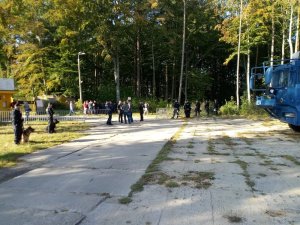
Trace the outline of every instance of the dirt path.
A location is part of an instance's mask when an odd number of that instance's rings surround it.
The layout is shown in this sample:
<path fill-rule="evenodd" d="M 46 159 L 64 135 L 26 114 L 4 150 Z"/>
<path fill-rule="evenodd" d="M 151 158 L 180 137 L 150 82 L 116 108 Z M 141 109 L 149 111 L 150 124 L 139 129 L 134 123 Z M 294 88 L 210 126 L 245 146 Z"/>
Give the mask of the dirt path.
<path fill-rule="evenodd" d="M 300 224 L 300 134 L 295 134 L 284 124 L 277 122 L 257 122 L 241 119 L 232 120 L 216 119 L 189 120 L 175 138 L 176 140 L 169 143 L 170 151 L 168 155 L 159 165 L 159 169 L 148 174 L 146 183 L 142 191 L 134 193 L 129 199 L 133 200 L 128 204 L 120 204 L 117 198 L 112 197 L 101 204 L 92 212 L 86 218 L 81 224 L 103 224 L 170 225 L 178 225 L 199 224 L 204 225 L 251 224 L 255 225 Z"/>

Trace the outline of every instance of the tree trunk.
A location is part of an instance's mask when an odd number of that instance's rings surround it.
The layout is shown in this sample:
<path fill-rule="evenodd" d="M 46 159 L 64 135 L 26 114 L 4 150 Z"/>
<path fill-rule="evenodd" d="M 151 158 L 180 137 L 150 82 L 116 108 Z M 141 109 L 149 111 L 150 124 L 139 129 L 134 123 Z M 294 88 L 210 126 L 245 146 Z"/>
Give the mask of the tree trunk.
<path fill-rule="evenodd" d="M 250 87 L 250 48 L 248 44 L 247 57 L 247 73 L 246 77 L 247 81 L 247 93 L 248 101 L 250 104 L 251 100 Z M 249 37 L 248 40 L 249 42 Z"/>
<path fill-rule="evenodd" d="M 166 62 L 165 73 L 165 84 L 166 82 L 165 90 L 166 88 L 165 93 L 165 99 L 167 102 L 168 98 L 168 65 Z"/>
<path fill-rule="evenodd" d="M 299 26 L 300 20 L 299 22 L 300 18 L 300 8 L 298 4 L 297 15 L 297 22 L 296 29 L 296 33 L 295 37 L 296 35 L 295 48 L 295 52 L 299 51 Z"/>
<path fill-rule="evenodd" d="M 152 78 L 152 95 L 154 99 L 156 96 L 156 81 L 155 66 L 155 61 L 154 48 L 154 44 L 152 39 L 152 67 L 153 71 Z"/>
<path fill-rule="evenodd" d="M 293 52 L 292 36 L 292 32 L 293 20 L 293 7 L 291 3 L 290 8 L 291 6 L 290 16 L 289 31 L 289 35 L 288 39 L 290 50 L 290 58 L 292 58 Z"/>
<path fill-rule="evenodd" d="M 274 51 L 275 35 L 275 28 L 274 13 L 274 2 L 272 5 L 272 21 L 271 28 L 272 26 L 271 30 L 272 28 L 271 43 L 271 51 L 270 62 L 270 66 L 273 66 L 274 56 Z"/>
<path fill-rule="evenodd" d="M 175 59 L 174 57 L 172 72 L 172 90 L 171 97 L 173 101 L 175 94 Z"/>
<path fill-rule="evenodd" d="M 237 107 L 239 108 L 240 105 L 239 100 L 239 75 L 240 59 L 240 52 L 241 38 L 241 34 L 242 18 L 242 8 L 243 10 L 242 0 L 240 2 L 240 14 L 239 29 L 238 42 L 238 46 L 237 63 L 236 80 L 236 97 Z"/>
<path fill-rule="evenodd" d="M 184 62 L 185 50 L 185 34 L 186 30 L 185 32 L 186 26 L 186 0 L 183 0 L 184 11 L 183 20 L 183 28 L 182 43 L 182 47 L 181 64 L 181 68 L 180 77 L 179 86 L 178 101 L 180 104 L 181 100 L 182 85 L 183 73 Z"/>
<path fill-rule="evenodd" d="M 116 57 L 115 55 L 113 62 L 114 60 L 114 75 L 116 86 L 116 102 L 119 102 L 120 98 L 120 86 L 119 71 L 119 56 L 117 52 Z"/>
<path fill-rule="evenodd" d="M 188 63 L 186 59 L 185 73 L 185 100 L 186 102 L 188 98 L 187 95 L 188 81 L 188 70 L 187 72 L 188 68 Z"/>
<path fill-rule="evenodd" d="M 140 71 L 141 73 L 140 62 L 140 56 L 141 58 L 140 49 L 140 29 L 138 29 L 136 45 L 136 49 L 137 55 L 136 53 L 137 61 L 136 67 L 137 65 L 136 72 L 136 93 L 137 97 L 141 97 L 141 76 Z"/>

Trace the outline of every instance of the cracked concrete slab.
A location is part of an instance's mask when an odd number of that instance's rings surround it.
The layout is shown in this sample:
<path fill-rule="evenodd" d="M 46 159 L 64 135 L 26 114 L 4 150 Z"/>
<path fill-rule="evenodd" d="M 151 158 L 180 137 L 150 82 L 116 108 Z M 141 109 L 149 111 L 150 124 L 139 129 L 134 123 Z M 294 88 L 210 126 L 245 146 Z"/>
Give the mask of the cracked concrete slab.
<path fill-rule="evenodd" d="M 89 135 L 78 140 L 25 157 L 23 162 L 32 163 L 37 167 L 22 175 L 0 184 L 0 224 L 50 224 L 83 225 L 191 225 L 229 225 L 233 224 L 258 225 L 300 225 L 300 164 L 299 149 L 300 135 L 290 131 L 286 125 L 275 121 L 253 121 L 245 119 L 202 118 L 199 120 L 155 120 L 129 125 L 115 125 L 110 129 L 102 125 L 93 127 Z M 133 185 L 146 173 L 146 169 L 151 163 L 165 144 L 183 124 L 186 124 L 169 146 L 170 152 L 165 160 L 160 163 L 156 175 L 164 176 L 164 181 L 154 177 L 152 181 L 144 184 L 144 189 L 140 192 L 135 192 L 130 198 L 131 202 L 127 204 L 118 203 L 120 199 L 127 197 Z"/>

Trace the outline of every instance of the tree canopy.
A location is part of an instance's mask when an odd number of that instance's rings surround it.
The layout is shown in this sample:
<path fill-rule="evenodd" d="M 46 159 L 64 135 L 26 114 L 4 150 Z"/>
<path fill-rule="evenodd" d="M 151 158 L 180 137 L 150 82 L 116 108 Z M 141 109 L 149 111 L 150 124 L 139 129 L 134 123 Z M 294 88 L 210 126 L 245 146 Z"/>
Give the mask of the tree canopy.
<path fill-rule="evenodd" d="M 217 99 L 221 102 L 234 96 L 236 85 L 236 62 L 238 41 L 239 21 L 242 15 L 241 39 L 240 88 L 247 90 L 247 61 L 252 67 L 270 59 L 279 59 L 299 50 L 299 3 L 295 0 L 286 1 L 282 0 L 242 0 L 243 10 L 240 14 L 238 0 L 140 0 L 136 1 L 124 0 L 1 0 L 0 8 L 0 77 L 15 78 L 20 96 L 33 97 L 44 94 L 61 94 L 79 99 L 78 74 L 78 59 L 80 60 L 83 100 L 94 99 L 99 101 L 124 99 L 131 96 L 169 100 L 182 96 L 181 100 Z M 186 12 L 185 40 L 183 41 L 184 3 Z M 182 92 L 179 96 L 180 74 L 183 65 Z M 182 53 L 182 41 L 186 43 Z M 184 53 L 184 63 L 180 62 Z M 82 51 L 86 55 L 78 55 Z"/>

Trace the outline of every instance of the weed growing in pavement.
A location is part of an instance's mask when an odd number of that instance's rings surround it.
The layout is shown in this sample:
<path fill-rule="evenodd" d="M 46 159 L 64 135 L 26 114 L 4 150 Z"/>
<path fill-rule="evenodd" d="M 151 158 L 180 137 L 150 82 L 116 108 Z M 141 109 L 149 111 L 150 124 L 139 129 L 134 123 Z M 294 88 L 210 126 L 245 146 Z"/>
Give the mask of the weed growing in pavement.
<path fill-rule="evenodd" d="M 241 217 L 236 215 L 226 215 L 223 217 L 227 218 L 230 223 L 240 223 L 245 219 Z"/>
<path fill-rule="evenodd" d="M 250 175 L 248 171 L 248 163 L 239 159 L 237 159 L 237 160 L 232 163 L 234 163 L 238 164 L 241 168 L 243 171 L 242 175 L 245 177 L 246 181 L 245 181 L 247 185 L 251 188 L 252 191 L 255 191 L 254 186 L 255 186 L 255 182 L 250 179 Z"/>
<path fill-rule="evenodd" d="M 179 137 L 181 133 L 184 129 L 186 125 L 186 123 L 184 123 L 181 127 L 174 135 L 163 147 L 156 157 L 148 167 L 145 173 L 136 183 L 131 186 L 131 192 L 129 193 L 129 197 L 131 197 L 134 193 L 143 191 L 143 189 L 144 185 L 148 184 L 158 179 L 158 182 L 163 183 L 167 180 L 169 179 L 169 177 L 163 173 L 159 173 L 160 171 L 159 167 L 160 163 L 169 159 L 168 155 L 171 152 L 174 145 Z"/>
<path fill-rule="evenodd" d="M 299 166 L 300 165 L 300 161 L 299 161 L 294 157 L 290 155 L 281 155 L 281 157 L 294 163 L 294 164 Z"/>
<path fill-rule="evenodd" d="M 132 200 L 130 197 L 124 197 L 122 198 L 121 198 L 118 200 L 120 204 L 128 204 L 133 201 Z"/>
<path fill-rule="evenodd" d="M 189 152 L 186 152 L 186 154 L 191 155 L 196 155 L 196 153 L 191 151 L 187 151 Z"/>
<path fill-rule="evenodd" d="M 233 146 L 239 145 L 231 140 L 233 139 L 228 136 L 226 135 L 225 134 L 222 138 L 222 140 L 225 144 L 226 145 L 232 149 L 233 149 Z"/>
<path fill-rule="evenodd" d="M 257 175 L 260 177 L 266 177 L 267 175 L 263 173 L 258 173 Z"/>
<path fill-rule="evenodd" d="M 169 188 L 175 188 L 180 186 L 177 182 L 173 181 L 170 181 L 166 182 L 165 186 Z"/>
<path fill-rule="evenodd" d="M 183 175 L 183 178 L 182 178 L 185 183 L 187 183 L 191 182 L 191 186 L 192 185 L 196 188 L 201 189 L 205 189 L 209 188 L 212 184 L 212 182 L 211 181 L 215 179 L 214 176 L 215 174 L 212 172 L 205 172 L 193 171 L 189 171 L 188 173 Z"/>
<path fill-rule="evenodd" d="M 187 147 L 188 148 L 194 148 L 193 144 L 191 143 L 189 143 Z"/>
<path fill-rule="evenodd" d="M 231 154 L 229 153 L 220 153 L 215 150 L 215 146 L 211 138 L 208 140 L 208 144 L 207 149 L 208 153 L 204 153 L 204 154 L 213 155 L 222 155 L 227 156 Z"/>

